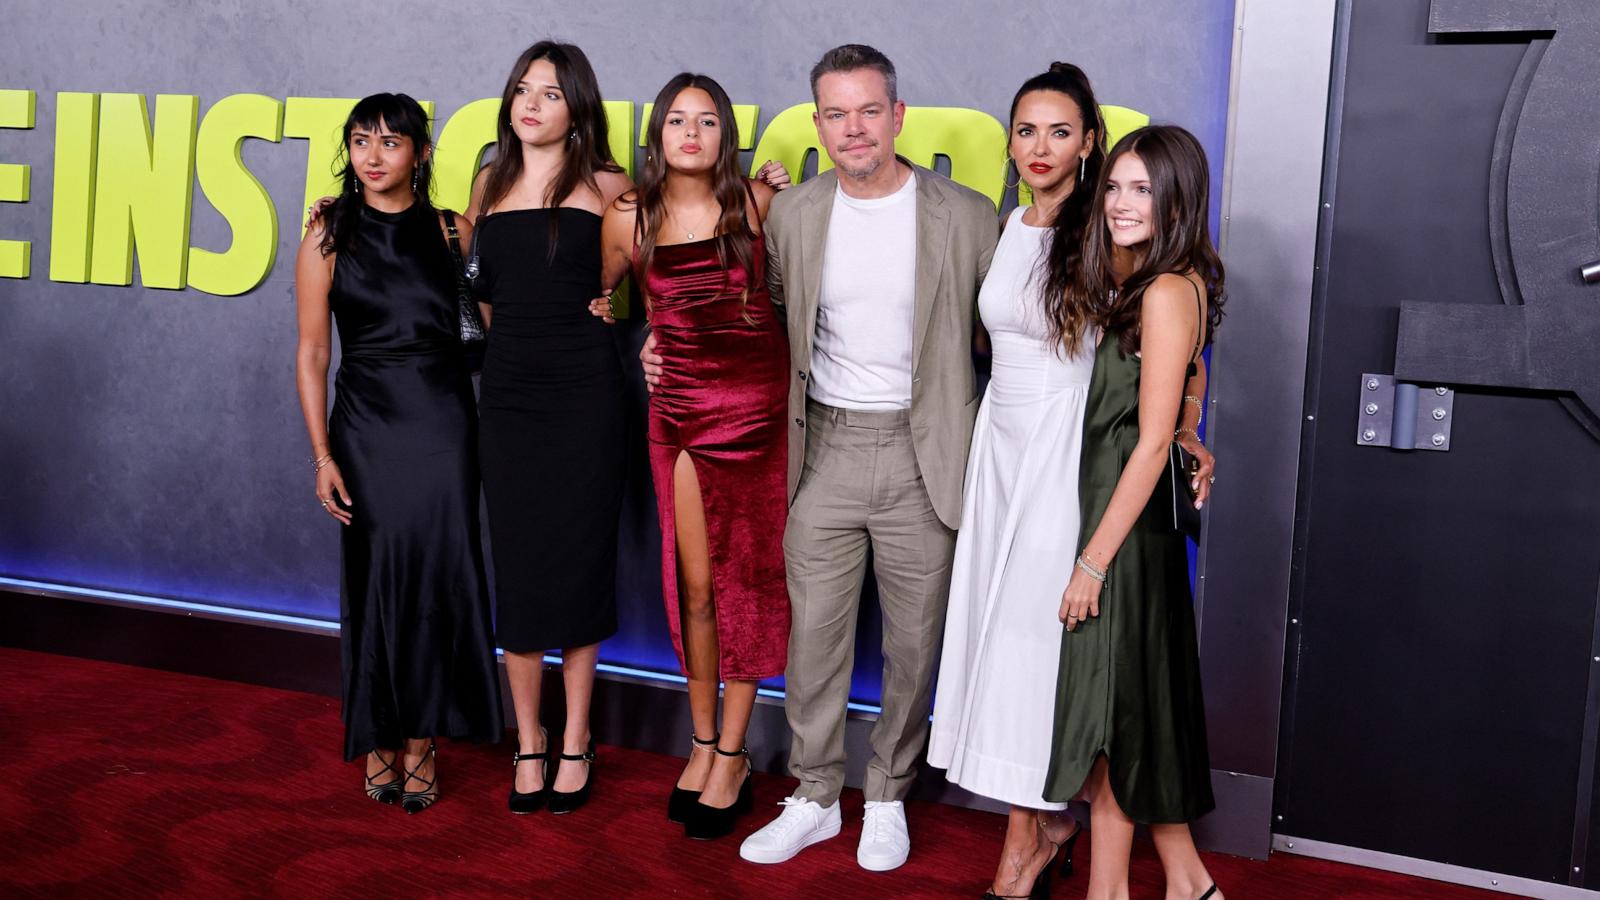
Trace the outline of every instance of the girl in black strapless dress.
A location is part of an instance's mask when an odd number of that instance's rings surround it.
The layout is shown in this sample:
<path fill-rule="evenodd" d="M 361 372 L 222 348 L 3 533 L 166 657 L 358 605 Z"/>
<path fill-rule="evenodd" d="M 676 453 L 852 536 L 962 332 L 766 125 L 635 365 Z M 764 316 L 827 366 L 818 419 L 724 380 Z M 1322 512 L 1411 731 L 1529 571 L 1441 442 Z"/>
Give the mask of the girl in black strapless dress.
<path fill-rule="evenodd" d="M 341 637 L 346 758 L 366 755 L 368 795 L 416 813 L 438 796 L 432 739 L 441 736 L 493 741 L 504 731 L 478 522 L 478 484 L 472 387 L 459 335 L 457 271 L 445 238 L 445 216 L 430 204 L 427 115 L 406 95 L 381 94 L 361 100 L 345 125 L 344 190 L 303 240 L 297 260 L 296 288 L 299 308 L 298 389 L 312 443 L 318 504 L 342 524 Z M 332 416 L 325 419 L 331 311 L 342 346 Z"/>
<path fill-rule="evenodd" d="M 520 734 L 510 811 L 528 814 L 547 804 L 554 813 L 570 812 L 586 802 L 592 781 L 589 706 L 600 642 L 617 631 L 615 594 L 616 552 L 624 473 L 625 406 L 620 355 L 607 327 L 588 313 L 588 303 L 600 291 L 600 213 L 632 184 L 610 157 L 605 115 L 592 69 L 580 49 L 571 45 L 543 41 L 524 52 L 514 65 L 503 92 L 495 157 L 477 179 L 468 213 L 479 221 L 474 284 L 490 330 L 480 389 L 481 456 L 495 572 L 497 631 L 504 654 Z M 544 651 L 562 649 L 566 710 L 559 764 L 538 716 Z"/>

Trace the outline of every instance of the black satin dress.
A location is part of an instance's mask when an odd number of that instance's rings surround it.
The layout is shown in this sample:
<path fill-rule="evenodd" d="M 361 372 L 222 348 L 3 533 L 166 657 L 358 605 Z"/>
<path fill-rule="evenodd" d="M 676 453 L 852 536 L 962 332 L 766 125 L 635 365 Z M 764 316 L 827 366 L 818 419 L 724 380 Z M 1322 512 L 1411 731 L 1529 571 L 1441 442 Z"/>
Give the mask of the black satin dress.
<path fill-rule="evenodd" d="M 496 212 L 480 219 L 476 235 L 479 270 L 474 287 L 493 310 L 480 386 L 481 458 L 495 572 L 497 638 L 507 652 L 534 652 L 591 645 L 611 636 L 617 631 L 615 588 L 618 531 L 624 483 L 626 412 L 621 360 L 611 327 L 589 312 L 588 303 L 599 294 L 601 269 L 600 216 L 584 210 L 563 207 Z"/>
<path fill-rule="evenodd" d="M 346 758 L 354 759 L 376 748 L 396 748 L 404 738 L 445 737 L 495 741 L 503 734 L 498 675 L 479 529 L 476 430 L 472 385 L 459 342 L 456 273 L 435 212 L 421 202 L 400 213 L 384 213 L 362 205 L 350 245 L 337 254 L 329 298 L 342 347 L 329 430 L 331 449 L 353 503 L 351 524 L 342 528 L 341 633 Z"/>

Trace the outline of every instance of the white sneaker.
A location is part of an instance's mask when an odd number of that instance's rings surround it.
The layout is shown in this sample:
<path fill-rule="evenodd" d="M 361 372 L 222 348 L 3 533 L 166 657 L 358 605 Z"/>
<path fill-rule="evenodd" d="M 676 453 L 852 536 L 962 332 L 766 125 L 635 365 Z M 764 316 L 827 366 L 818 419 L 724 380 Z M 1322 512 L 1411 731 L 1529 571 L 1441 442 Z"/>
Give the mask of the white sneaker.
<path fill-rule="evenodd" d="M 841 817 L 838 801 L 826 808 L 813 801 L 791 796 L 780 802 L 784 809 L 777 818 L 745 839 L 740 848 L 740 856 L 747 861 L 758 863 L 779 863 L 791 859 L 806 847 L 837 835 L 841 828 Z"/>
<path fill-rule="evenodd" d="M 863 868 L 872 871 L 887 871 L 897 868 L 905 863 L 909 855 L 910 843 L 903 803 L 899 801 L 867 801 L 865 805 L 865 817 L 857 853 L 858 864 Z"/>

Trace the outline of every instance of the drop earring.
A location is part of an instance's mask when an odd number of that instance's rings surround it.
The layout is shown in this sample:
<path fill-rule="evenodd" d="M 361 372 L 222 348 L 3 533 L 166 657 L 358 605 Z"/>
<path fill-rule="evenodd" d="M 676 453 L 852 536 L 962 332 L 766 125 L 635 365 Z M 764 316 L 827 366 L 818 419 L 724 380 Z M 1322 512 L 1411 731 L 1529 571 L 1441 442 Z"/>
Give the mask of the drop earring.
<path fill-rule="evenodd" d="M 420 173 L 420 167 L 416 167 L 414 170 L 412 183 L 413 193 L 416 194 L 418 190 L 418 185 Z"/>
<path fill-rule="evenodd" d="M 1086 171 L 1086 157 L 1080 155 L 1080 171 L 1078 181 L 1079 186 L 1083 185 Z"/>

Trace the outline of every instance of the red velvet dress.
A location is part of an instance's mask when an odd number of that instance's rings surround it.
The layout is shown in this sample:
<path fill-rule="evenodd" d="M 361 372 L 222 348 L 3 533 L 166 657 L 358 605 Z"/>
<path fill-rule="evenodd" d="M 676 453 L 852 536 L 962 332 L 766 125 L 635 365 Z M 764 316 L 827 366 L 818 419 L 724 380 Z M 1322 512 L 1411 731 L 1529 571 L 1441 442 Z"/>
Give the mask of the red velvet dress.
<path fill-rule="evenodd" d="M 688 453 L 695 467 L 704 506 L 712 573 L 722 679 L 759 680 L 784 673 L 790 621 L 782 541 L 787 512 L 785 420 L 789 371 L 788 347 L 765 286 L 765 252 L 761 236 L 753 238 L 754 283 L 729 255 L 731 271 L 719 263 L 716 239 L 657 247 L 650 272 L 643 279 L 649 296 L 651 324 L 665 373 L 649 402 L 648 440 L 662 535 L 662 578 L 667 620 L 681 666 L 684 662 L 675 546 L 674 467 L 681 450 Z"/>

